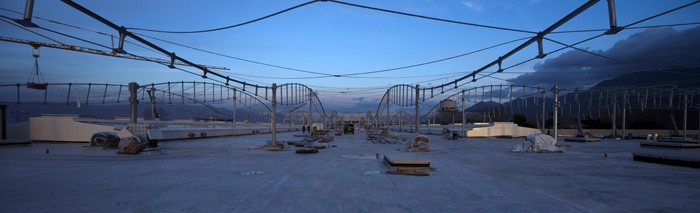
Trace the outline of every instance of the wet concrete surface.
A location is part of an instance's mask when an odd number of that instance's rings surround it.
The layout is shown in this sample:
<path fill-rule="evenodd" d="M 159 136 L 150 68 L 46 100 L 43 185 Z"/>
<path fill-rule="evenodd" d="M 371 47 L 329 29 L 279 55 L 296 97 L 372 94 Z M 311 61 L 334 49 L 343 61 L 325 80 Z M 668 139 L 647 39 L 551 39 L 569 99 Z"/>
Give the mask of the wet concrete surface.
<path fill-rule="evenodd" d="M 160 151 L 144 152 L 135 156 L 116 155 L 116 150 L 85 148 L 83 143 L 34 143 L 30 146 L 0 148 L 0 212 L 614 212 L 664 211 L 681 212 L 700 212 L 700 169 L 633 161 L 631 152 L 653 150 L 639 147 L 639 141 L 606 141 L 591 144 L 559 142 L 572 147 L 559 154 L 511 153 L 511 149 L 525 139 L 472 138 L 447 141 L 431 135 L 431 152 L 413 153 L 430 161 L 434 170 L 427 176 L 390 175 L 383 172 L 389 169 L 376 156 L 399 151 L 401 144 L 374 144 L 366 140 L 366 134 L 358 132 L 354 135 L 335 136 L 335 141 L 316 145 L 335 145 L 316 154 L 295 154 L 296 146 L 284 151 L 265 151 L 260 149 L 271 135 L 254 135 L 160 142 Z M 301 140 L 292 135 L 300 132 L 278 134 L 278 140 Z M 410 133 L 398 133 L 411 139 Z"/>

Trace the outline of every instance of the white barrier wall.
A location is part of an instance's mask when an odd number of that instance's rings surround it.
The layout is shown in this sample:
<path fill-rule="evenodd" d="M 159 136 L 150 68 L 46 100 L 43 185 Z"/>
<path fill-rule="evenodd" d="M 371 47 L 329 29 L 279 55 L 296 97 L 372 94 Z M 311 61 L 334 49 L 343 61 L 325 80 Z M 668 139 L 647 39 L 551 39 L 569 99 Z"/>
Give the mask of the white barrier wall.
<path fill-rule="evenodd" d="M 540 133 L 540 130 L 526 127 L 521 127 L 511 122 L 494 122 L 494 126 L 483 127 L 479 127 L 468 130 L 466 130 L 466 137 L 525 137 L 531 134 Z"/>
<path fill-rule="evenodd" d="M 100 124 L 96 122 L 95 124 L 80 122 L 77 115 L 46 115 L 41 117 L 35 117 L 31 118 L 28 126 L 29 131 L 29 139 L 33 141 L 51 141 L 74 142 L 89 142 L 93 134 L 100 132 L 117 132 L 114 127 Z M 151 139 L 164 140 L 229 136 L 234 135 L 233 128 L 225 127 L 225 122 L 218 126 L 214 125 L 210 127 L 188 127 L 180 123 L 173 123 L 175 127 L 163 127 L 156 129 L 151 129 Z M 243 135 L 271 133 L 269 125 L 261 125 L 245 126 L 241 125 L 236 130 L 235 135 Z M 298 126 L 280 125 L 276 128 L 278 132 L 283 132 L 300 131 Z M 190 125 L 203 125 L 212 123 L 203 123 L 191 122 Z M 112 120 L 105 120 L 106 123 Z M 169 124 L 166 122 L 160 124 Z M 95 120 L 90 121 L 95 123 Z"/>
<path fill-rule="evenodd" d="M 50 116 L 34 117 L 30 118 L 29 126 L 30 132 L 30 140 L 35 141 L 54 141 L 77 142 L 89 142 L 93 134 L 97 132 L 116 132 L 113 127 L 92 124 L 77 122 L 74 119 L 79 117 L 74 115 L 64 115 L 58 116 Z"/>
<path fill-rule="evenodd" d="M 531 134 L 541 133 L 538 129 L 523 127 L 521 127 L 511 122 L 494 122 L 493 124 L 481 123 L 469 124 L 465 125 L 465 134 L 459 134 L 463 137 L 525 137 Z M 428 126 L 420 126 L 420 134 L 431 134 L 438 135 L 442 134 L 443 129 L 446 128 L 452 132 L 461 132 L 461 125 L 432 125 Z M 402 127 L 402 131 L 408 131 L 411 129 L 407 127 Z M 392 131 L 399 131 L 399 127 L 392 127 Z"/>

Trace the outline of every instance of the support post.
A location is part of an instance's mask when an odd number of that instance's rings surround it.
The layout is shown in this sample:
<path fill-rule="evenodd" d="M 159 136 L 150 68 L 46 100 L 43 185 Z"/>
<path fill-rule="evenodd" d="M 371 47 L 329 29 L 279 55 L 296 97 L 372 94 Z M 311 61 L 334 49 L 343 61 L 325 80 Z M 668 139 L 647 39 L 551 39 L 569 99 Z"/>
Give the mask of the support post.
<path fill-rule="evenodd" d="M 465 115 L 465 111 L 464 113 L 465 107 L 465 90 L 462 90 L 461 99 L 462 100 L 461 107 L 461 116 L 462 114 L 461 123 L 461 136 L 463 137 L 467 136 L 465 134 L 465 119 L 466 121 Z"/>
<path fill-rule="evenodd" d="M 133 123 L 137 123 L 137 115 L 138 95 L 137 93 L 139 86 L 136 82 L 130 82 L 129 85 L 129 89 L 130 95 L 129 99 L 130 103 L 130 122 Z"/>
<path fill-rule="evenodd" d="M 66 105 L 70 104 L 69 103 L 70 96 L 72 85 L 72 83 L 68 83 L 68 88 L 66 101 Z"/>
<path fill-rule="evenodd" d="M 401 116 L 401 112 L 398 113 L 399 117 L 399 133 L 402 129 L 401 130 L 402 125 L 400 124 L 404 124 L 402 122 Z"/>
<path fill-rule="evenodd" d="M 684 112 L 683 129 L 683 139 L 685 142 L 687 135 L 687 125 L 688 107 L 688 95 L 686 90 L 684 97 Z"/>
<path fill-rule="evenodd" d="M 615 139 L 616 137 L 616 133 L 617 129 L 616 124 L 616 117 L 617 105 L 616 101 L 613 104 L 612 122 L 612 138 Z M 616 100 L 616 95 L 613 95 L 613 98 Z"/>
<path fill-rule="evenodd" d="M 49 86 L 48 88 L 48 83 L 46 83 L 47 85 L 46 89 L 44 91 L 44 99 L 43 104 L 46 105 L 47 105 L 47 96 L 48 90 Z"/>
<path fill-rule="evenodd" d="M 419 119 L 419 109 L 420 104 L 419 100 L 420 96 L 420 91 L 419 86 L 420 85 L 416 84 L 415 89 L 416 89 L 415 108 L 415 129 L 416 133 L 419 133 L 420 120 Z"/>
<path fill-rule="evenodd" d="M 272 85 L 272 97 L 271 121 L 271 133 L 272 137 L 271 142 L 269 145 L 273 146 L 277 146 L 276 141 L 276 116 L 277 100 L 276 102 L 277 97 L 276 94 L 277 90 L 277 86 L 274 82 Z"/>
<path fill-rule="evenodd" d="M 34 27 L 32 28 L 40 27 L 31 21 L 33 14 L 34 0 L 26 0 L 25 8 L 24 12 L 23 19 L 15 19 L 15 21 L 25 27 Z"/>
<path fill-rule="evenodd" d="M 386 126 L 387 130 L 389 128 L 390 118 L 391 117 L 390 114 L 390 102 L 391 98 L 390 100 L 391 93 L 389 92 L 387 92 L 387 102 L 386 111 L 387 109 L 386 118 Z"/>
<path fill-rule="evenodd" d="M 309 118 L 308 120 L 309 124 L 309 130 L 310 132 L 313 124 L 312 109 L 313 111 L 313 92 L 309 87 L 308 91 L 309 95 L 309 110 L 308 114 Z M 274 93 L 273 96 L 274 98 Z"/>
<path fill-rule="evenodd" d="M 542 99 L 542 105 L 543 103 L 542 110 L 542 129 L 543 133 L 546 133 L 546 122 L 545 124 L 546 118 L 546 90 L 543 89 L 541 93 L 543 94 Z"/>
<path fill-rule="evenodd" d="M 538 33 L 537 38 L 536 36 L 538 49 L 538 55 L 534 58 L 541 59 L 547 56 L 546 55 L 543 51 L 543 41 L 544 34 L 542 33 Z"/>
<path fill-rule="evenodd" d="M 168 87 L 168 104 L 172 104 L 172 99 L 171 86 L 171 82 L 168 81 L 167 83 Z"/>
<path fill-rule="evenodd" d="M 109 85 L 110 84 L 105 84 L 105 89 L 103 95 L 102 104 L 104 104 L 107 96 L 107 92 Z"/>
<path fill-rule="evenodd" d="M 237 90 L 236 88 L 233 88 L 233 116 L 232 120 L 233 124 L 233 136 L 236 136 L 237 124 L 236 120 L 237 98 L 236 94 Z"/>
<path fill-rule="evenodd" d="M 21 103 L 20 98 L 20 85 L 18 82 L 16 85 L 16 103 L 19 104 Z"/>
<path fill-rule="evenodd" d="M 159 118 L 159 116 L 157 116 L 157 112 L 155 104 L 156 100 L 156 90 L 152 85 L 150 89 L 148 90 L 150 103 L 151 109 L 151 119 L 156 120 L 154 119 Z"/>
<path fill-rule="evenodd" d="M 560 88 L 556 85 L 555 85 L 552 90 L 554 96 L 553 117 L 553 131 L 555 144 L 558 143 L 558 109 L 559 105 L 558 94 L 560 90 Z"/>
<path fill-rule="evenodd" d="M 88 85 L 88 89 L 85 102 L 85 105 L 88 105 L 89 104 L 89 100 L 91 92 L 92 83 L 89 83 Z"/>
<path fill-rule="evenodd" d="M 624 140 L 626 139 L 626 118 L 627 104 L 627 100 L 628 94 L 626 89 L 623 95 L 623 101 L 622 120 L 622 132 L 621 139 Z"/>
<path fill-rule="evenodd" d="M 607 0 L 608 4 L 609 20 L 610 25 L 610 29 L 604 33 L 607 35 L 610 35 L 615 34 L 621 31 L 623 29 L 622 28 L 617 26 L 616 19 L 616 13 L 615 4 L 615 0 Z"/>

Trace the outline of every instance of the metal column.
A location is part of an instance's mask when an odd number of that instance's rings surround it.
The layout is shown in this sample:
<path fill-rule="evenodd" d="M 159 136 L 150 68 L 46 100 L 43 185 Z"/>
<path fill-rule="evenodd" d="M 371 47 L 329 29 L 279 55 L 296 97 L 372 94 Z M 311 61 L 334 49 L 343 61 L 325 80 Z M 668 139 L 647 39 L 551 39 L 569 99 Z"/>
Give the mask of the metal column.
<path fill-rule="evenodd" d="M 688 95 L 686 90 L 684 97 L 684 112 L 683 129 L 683 141 L 685 141 L 687 136 L 687 126 L 688 108 Z"/>
<path fill-rule="evenodd" d="M 276 94 L 277 86 L 274 82 L 272 85 L 272 100 L 271 119 L 271 128 L 272 140 L 270 145 L 276 146 L 276 113 L 277 103 L 276 98 L 277 100 Z"/>
<path fill-rule="evenodd" d="M 544 134 L 546 131 L 546 90 L 542 90 L 543 97 L 542 98 L 542 105 L 543 103 L 542 110 L 542 130 Z"/>
<path fill-rule="evenodd" d="M 390 105 L 391 97 L 390 99 L 391 93 L 389 92 L 387 92 L 387 104 L 386 108 L 387 112 L 386 117 L 386 128 L 389 129 L 390 117 Z"/>
<path fill-rule="evenodd" d="M 31 19 L 32 19 L 33 15 L 34 0 L 27 0 L 25 6 L 24 14 L 23 15 L 23 19 L 15 19 L 15 21 L 25 27 L 39 27 L 39 26 L 33 23 Z"/>
<path fill-rule="evenodd" d="M 232 120 L 233 124 L 233 136 L 236 136 L 236 127 L 237 123 L 236 120 L 237 102 L 237 98 L 236 94 L 237 90 L 236 88 L 233 88 L 233 116 Z"/>
<path fill-rule="evenodd" d="M 465 119 L 466 121 L 465 114 L 465 92 L 466 91 L 462 90 L 462 94 L 461 99 L 462 99 L 461 110 L 462 117 L 461 122 L 461 134 L 459 134 L 463 137 L 466 137 L 465 130 Z"/>
<path fill-rule="evenodd" d="M 626 116 L 627 106 L 627 102 L 628 94 L 626 89 L 623 96 L 623 100 L 622 121 L 622 132 L 621 139 L 624 140 L 626 139 Z"/>
<path fill-rule="evenodd" d="M 558 121 L 558 106 L 559 108 L 558 94 L 560 90 L 560 88 L 556 85 L 555 85 L 552 90 L 554 96 L 553 117 L 553 131 L 555 144 L 558 143 L 558 125 L 557 127 Z"/>
<path fill-rule="evenodd" d="M 312 112 L 313 108 L 313 91 L 310 89 L 308 89 L 309 95 L 309 110 L 308 114 L 309 118 L 308 120 L 309 126 L 309 130 L 310 132 L 313 124 Z"/>
<path fill-rule="evenodd" d="M 137 93 L 139 86 L 136 82 L 130 82 L 129 85 L 129 89 L 130 95 L 129 99 L 130 103 L 130 122 L 133 123 L 137 123 L 137 115 L 138 95 Z"/>
<path fill-rule="evenodd" d="M 616 122 L 616 118 L 617 104 L 615 100 L 615 103 L 613 103 L 612 123 L 612 138 L 615 139 L 616 137 L 617 129 Z M 613 95 L 614 99 L 616 100 L 616 95 Z"/>
<path fill-rule="evenodd" d="M 415 122 L 416 130 L 415 128 L 416 133 L 419 133 L 420 120 L 419 119 L 419 105 L 420 91 L 419 86 L 420 85 L 416 84 L 415 89 L 416 89 L 415 110 Z"/>

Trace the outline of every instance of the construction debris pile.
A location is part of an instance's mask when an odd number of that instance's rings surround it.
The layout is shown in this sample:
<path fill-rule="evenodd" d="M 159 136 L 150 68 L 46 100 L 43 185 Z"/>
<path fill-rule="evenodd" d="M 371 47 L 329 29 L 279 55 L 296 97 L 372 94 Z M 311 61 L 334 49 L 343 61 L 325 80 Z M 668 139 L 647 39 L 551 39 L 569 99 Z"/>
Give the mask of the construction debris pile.
<path fill-rule="evenodd" d="M 441 132 L 442 138 L 446 140 L 457 140 L 459 138 L 459 134 L 457 132 L 453 131 L 451 131 L 447 128 L 443 128 L 443 130 Z"/>
<path fill-rule="evenodd" d="M 430 140 L 428 136 L 424 135 L 417 135 L 409 142 L 405 143 L 403 149 L 402 147 L 401 151 L 410 152 L 429 152 L 430 150 L 429 146 Z"/>
<path fill-rule="evenodd" d="M 100 147 L 104 149 L 108 149 L 117 148 L 121 139 L 116 133 L 110 132 L 99 132 L 92 135 L 90 142 L 90 147 Z"/>
<path fill-rule="evenodd" d="M 136 136 L 129 136 L 131 137 L 127 137 L 121 138 L 121 139 L 119 143 L 119 149 L 118 154 L 125 154 L 134 155 L 143 150 L 146 146 L 146 141 Z"/>
<path fill-rule="evenodd" d="M 325 149 L 331 147 L 330 145 L 316 145 L 315 142 L 322 143 L 329 143 L 334 141 L 334 137 L 327 134 L 313 134 L 309 135 L 295 135 L 295 137 L 305 137 L 298 141 L 285 141 L 286 144 L 291 146 L 300 147 L 294 152 L 297 154 L 307 154 L 318 153 L 320 149 Z"/>
<path fill-rule="evenodd" d="M 396 140 L 406 141 L 406 138 L 399 135 L 393 135 L 389 134 L 389 130 L 385 128 L 386 129 L 382 129 L 381 134 L 375 133 L 378 131 L 374 130 L 371 130 L 367 131 L 367 140 L 368 140 L 375 144 L 399 144 L 400 142 Z M 394 139 L 392 140 L 389 139 Z"/>
<path fill-rule="evenodd" d="M 104 149 L 118 149 L 117 154 L 122 154 L 135 155 L 144 150 L 148 146 L 152 147 L 156 147 L 155 142 L 149 143 L 145 136 L 141 135 L 135 135 L 129 131 L 128 126 L 120 129 L 114 129 L 119 131 L 117 132 L 99 132 L 92 135 L 90 142 L 90 147 L 100 147 Z"/>
<path fill-rule="evenodd" d="M 539 134 L 534 134 L 527 136 L 525 141 L 515 146 L 512 152 L 525 152 L 546 153 L 561 153 L 564 151 L 557 147 L 554 138 L 546 134 L 538 133 Z"/>

